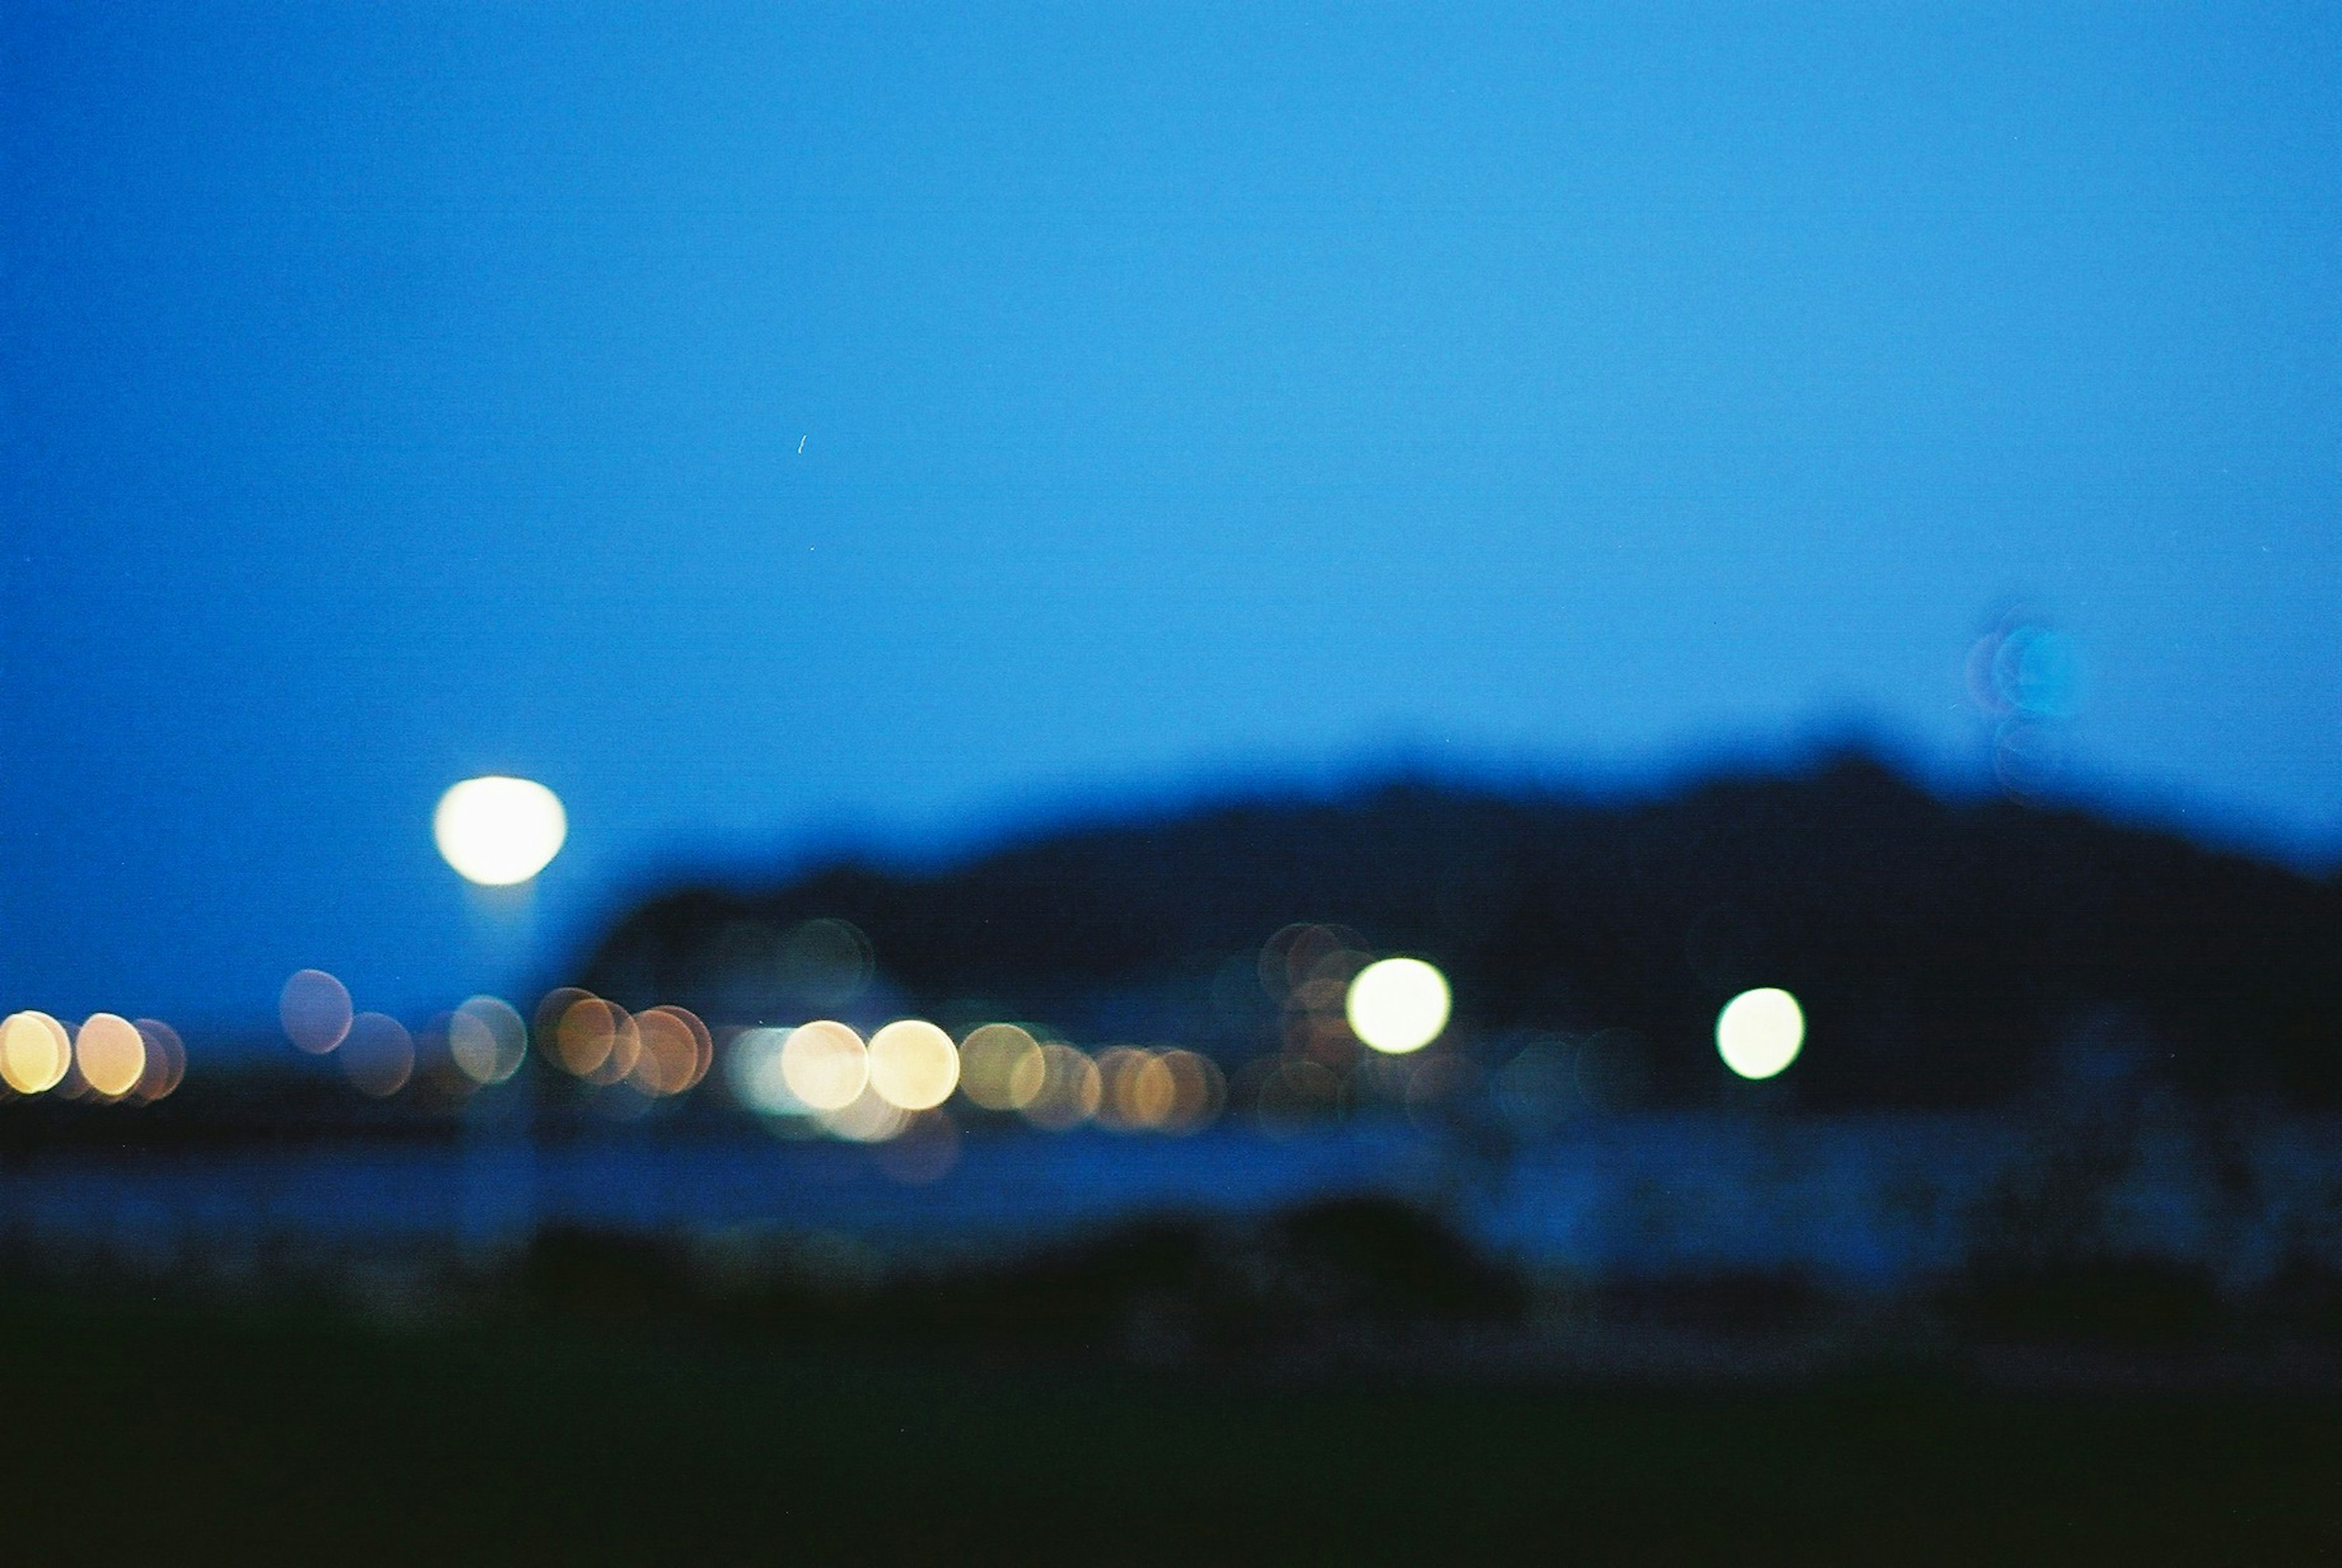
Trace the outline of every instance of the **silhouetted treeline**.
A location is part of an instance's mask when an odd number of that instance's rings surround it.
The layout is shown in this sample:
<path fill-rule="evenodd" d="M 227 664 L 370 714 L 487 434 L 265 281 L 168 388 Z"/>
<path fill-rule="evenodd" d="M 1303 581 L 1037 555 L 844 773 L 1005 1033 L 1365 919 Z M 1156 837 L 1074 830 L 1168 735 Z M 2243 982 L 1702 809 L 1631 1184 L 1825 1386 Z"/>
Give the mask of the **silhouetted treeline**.
<path fill-rule="evenodd" d="M 1868 758 L 1847 755 L 1800 776 L 1721 780 L 1644 803 L 1613 804 L 1401 782 L 1331 801 L 1250 801 L 1146 823 L 1089 826 L 1013 845 L 934 875 L 842 863 L 767 891 L 686 888 L 654 898 L 618 921 L 585 967 L 580 982 L 622 1001 L 679 1000 L 734 1022 L 812 1004 L 757 978 L 796 923 L 830 916 L 866 933 L 884 1003 L 971 1021 L 978 1014 L 1187 1041 L 1236 1057 L 1276 1043 L 1276 1004 L 1246 978 L 1262 942 L 1291 921 L 1338 922 L 1375 952 L 1413 952 L 1444 966 L 1457 994 L 1452 1047 L 1495 1057 L 1521 1032 L 1631 1031 L 1641 1038 L 1643 1094 L 1655 1103 L 1706 1102 L 1730 1091 L 1709 1042 L 1716 1008 L 1741 988 L 1781 984 L 1804 1001 L 1811 1026 L 1806 1053 L 1777 1092 L 1815 1107 L 1992 1104 L 2042 1081 L 2077 1041 L 2113 1050 L 2188 1093 L 2268 1094 L 2313 1104 L 2342 1100 L 2342 884 L 2072 811 L 1938 799 Z"/>

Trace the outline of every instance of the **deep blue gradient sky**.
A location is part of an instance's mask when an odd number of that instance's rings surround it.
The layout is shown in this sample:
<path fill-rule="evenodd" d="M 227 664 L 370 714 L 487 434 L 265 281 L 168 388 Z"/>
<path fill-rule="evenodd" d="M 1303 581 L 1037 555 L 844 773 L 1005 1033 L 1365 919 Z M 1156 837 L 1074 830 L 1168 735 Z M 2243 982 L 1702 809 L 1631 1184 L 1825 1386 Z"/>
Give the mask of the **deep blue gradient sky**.
<path fill-rule="evenodd" d="M 0 607 L 0 1004 L 260 1017 L 291 967 L 333 967 L 368 1005 L 411 1010 L 513 975 L 532 938 L 466 896 L 428 839 L 436 794 L 469 773 L 523 772 L 565 795 L 574 835 L 535 900 L 540 950 L 668 862 L 773 857 L 841 834 L 926 844 L 1056 802 L 1336 767 L 1401 751 L 1436 767 L 1635 771 L 1860 718 L 1953 774 L 1979 754 L 1960 660 L 2004 601 L 2029 597 L 2071 634 L 2086 667 L 2075 788 L 2323 864 L 2342 852 L 2342 19 L 2334 7 L 1660 9 L 1047 8 L 424 6 L 45 7 L 5 12 L 5 607 Z"/>

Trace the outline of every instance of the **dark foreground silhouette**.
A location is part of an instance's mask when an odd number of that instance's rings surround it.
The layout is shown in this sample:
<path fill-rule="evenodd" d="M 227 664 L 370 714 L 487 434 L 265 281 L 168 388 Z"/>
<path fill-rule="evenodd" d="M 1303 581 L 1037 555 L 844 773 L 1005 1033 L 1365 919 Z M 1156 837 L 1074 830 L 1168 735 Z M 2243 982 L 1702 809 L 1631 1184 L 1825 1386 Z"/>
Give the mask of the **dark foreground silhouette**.
<path fill-rule="evenodd" d="M 1906 1362 L 1799 1381 L 1680 1379 L 1661 1389 L 1468 1375 L 1358 1375 L 1415 1329 L 1517 1330 L 1535 1295 L 1510 1272 L 1468 1255 L 1426 1214 L 1352 1200 L 1273 1217 L 1241 1237 L 1166 1221 L 964 1273 L 889 1277 L 859 1273 L 811 1244 L 777 1275 L 631 1239 L 555 1233 L 538 1238 L 495 1312 L 380 1328 L 272 1293 L 261 1306 L 165 1306 L 0 1289 L 0 1446 L 12 1555 L 25 1561 L 1162 1563 L 1706 1561 L 1743 1563 L 2317 1562 L 2342 1552 L 2331 1480 L 2342 1457 L 2342 1408 L 2327 1394 L 2171 1388 L 2012 1391 L 1950 1363 Z M 1726 1283 L 1703 1298 L 1610 1303 L 1621 1313 L 1684 1312 L 1735 1333 L 1793 1323 L 1809 1308 L 1795 1291 Z M 2099 1303 L 2147 1301 L 2147 1341 L 2195 1334 L 2187 1282 L 2066 1282 Z M 1296 1346 L 1346 1326 L 1360 1361 L 1294 1361 Z"/>

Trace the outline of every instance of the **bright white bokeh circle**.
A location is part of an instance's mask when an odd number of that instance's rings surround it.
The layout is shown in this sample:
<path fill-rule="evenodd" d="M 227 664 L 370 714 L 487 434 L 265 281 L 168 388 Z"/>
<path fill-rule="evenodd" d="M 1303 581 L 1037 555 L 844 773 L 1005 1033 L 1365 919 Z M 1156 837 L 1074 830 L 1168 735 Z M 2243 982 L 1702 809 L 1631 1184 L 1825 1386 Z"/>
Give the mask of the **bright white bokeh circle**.
<path fill-rule="evenodd" d="M 781 1048 L 781 1073 L 786 1088 L 801 1104 L 816 1112 L 839 1111 L 856 1102 L 869 1084 L 869 1057 L 860 1036 L 845 1024 L 826 1020 L 809 1023 L 790 1032 Z"/>
<path fill-rule="evenodd" d="M 434 834 L 439 851 L 449 864 L 468 881 L 483 885 L 500 886 L 525 883 L 540 873 L 560 850 L 566 837 L 566 814 L 554 792 L 532 781 L 492 774 L 463 781 L 445 792 L 434 815 Z"/>
<path fill-rule="evenodd" d="M 1716 1026 L 1716 1049 L 1729 1069 L 1743 1079 L 1769 1079 L 1783 1071 L 1799 1055 L 1806 1030 L 1805 1018 L 1797 1000 L 1786 990 L 1768 987 L 1746 991 L 1733 998 L 1719 1013 Z"/>
<path fill-rule="evenodd" d="M 1438 969 L 1416 958 L 1390 958 L 1368 965 L 1353 979 L 1347 994 L 1346 1010 L 1350 1027 L 1359 1039 L 1377 1052 L 1395 1054 L 1415 1052 L 1438 1037 L 1450 1016 L 1451 998 L 1448 984 Z"/>
<path fill-rule="evenodd" d="M 743 1031 L 731 1044 L 726 1058 L 726 1075 L 736 1099 L 753 1111 L 765 1115 L 783 1115 L 806 1109 L 790 1090 L 783 1069 L 783 1052 L 791 1031 L 783 1028 L 759 1027 Z"/>
<path fill-rule="evenodd" d="M 868 1045 L 870 1087 L 889 1104 L 905 1111 L 930 1110 L 948 1098 L 960 1079 L 959 1053 L 948 1034 L 934 1024 L 922 1020 L 907 1019 L 887 1024 L 874 1034 Z"/>

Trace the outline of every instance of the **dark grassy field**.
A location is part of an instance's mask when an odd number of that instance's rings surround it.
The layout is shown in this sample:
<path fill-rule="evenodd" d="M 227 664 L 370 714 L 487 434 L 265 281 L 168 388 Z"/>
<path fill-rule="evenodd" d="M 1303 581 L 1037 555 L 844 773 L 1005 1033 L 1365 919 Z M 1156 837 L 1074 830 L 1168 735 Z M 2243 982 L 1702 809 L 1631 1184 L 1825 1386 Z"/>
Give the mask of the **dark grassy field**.
<path fill-rule="evenodd" d="M 8 1562 L 1187 1562 L 2303 1563 L 2342 1560 L 2342 1405 L 2301 1395 L 2015 1394 L 1915 1375 L 1787 1390 L 1687 1393 L 1313 1387 L 883 1358 L 872 1351 L 771 1350 L 641 1331 L 480 1327 L 391 1334 L 339 1320 L 91 1305 L 20 1293 L 0 1300 L 0 1532 Z"/>

